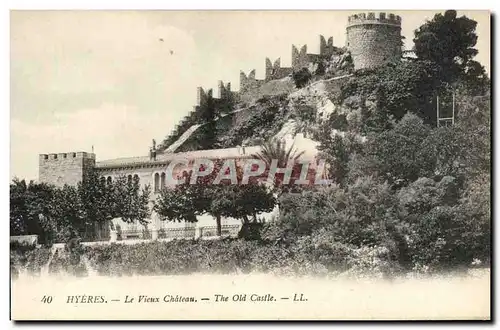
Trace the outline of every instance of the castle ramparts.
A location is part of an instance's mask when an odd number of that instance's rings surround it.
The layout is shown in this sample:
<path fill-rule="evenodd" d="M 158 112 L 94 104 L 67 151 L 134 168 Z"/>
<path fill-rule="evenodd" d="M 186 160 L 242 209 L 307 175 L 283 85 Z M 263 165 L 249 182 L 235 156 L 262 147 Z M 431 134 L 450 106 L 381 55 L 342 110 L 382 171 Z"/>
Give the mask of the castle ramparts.
<path fill-rule="evenodd" d="M 364 24 L 382 24 L 396 26 L 400 27 L 402 20 L 400 16 L 389 13 L 383 13 L 385 12 L 378 13 L 370 12 L 368 13 L 363 13 L 352 15 L 348 17 L 348 23 L 347 28 L 355 25 Z"/>
<path fill-rule="evenodd" d="M 247 94 L 257 90 L 262 86 L 268 82 L 285 78 L 290 76 L 297 71 L 319 61 L 323 58 L 327 58 L 336 53 L 341 53 L 346 50 L 333 46 L 333 37 L 329 37 L 327 41 L 324 36 L 320 35 L 320 50 L 319 54 L 312 54 L 307 52 L 307 45 L 303 45 L 300 49 L 292 44 L 291 55 L 291 67 L 281 67 L 281 58 L 277 58 L 273 63 L 269 58 L 265 58 L 265 79 L 256 79 L 256 70 L 252 69 L 247 75 L 244 71 L 240 71 L 240 87 L 239 91 L 231 91 L 231 83 L 225 84 L 219 80 L 218 89 L 218 96 L 213 97 L 214 106 L 220 114 L 229 113 L 232 109 L 234 104 L 239 100 L 241 95 Z M 196 104 L 193 108 L 175 127 L 172 133 L 167 137 L 166 141 L 171 142 L 175 136 L 179 136 L 186 129 L 193 124 L 198 122 L 198 112 L 199 108 L 206 104 L 209 97 L 213 96 L 212 89 L 206 91 L 201 87 L 197 87 L 197 93 Z M 161 151 L 166 146 L 159 146 Z"/>

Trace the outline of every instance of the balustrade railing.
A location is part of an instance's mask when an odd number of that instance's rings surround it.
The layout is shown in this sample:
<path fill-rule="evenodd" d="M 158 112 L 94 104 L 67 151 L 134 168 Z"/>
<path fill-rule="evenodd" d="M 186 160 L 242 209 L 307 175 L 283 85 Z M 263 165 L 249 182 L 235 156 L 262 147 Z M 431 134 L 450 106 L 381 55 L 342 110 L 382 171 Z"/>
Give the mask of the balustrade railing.
<path fill-rule="evenodd" d="M 99 231 L 93 234 L 91 231 L 80 233 L 79 238 L 82 243 L 103 243 L 124 241 L 161 239 L 171 240 L 174 239 L 190 239 L 205 238 L 209 239 L 218 237 L 216 226 L 202 226 L 198 227 L 166 228 L 160 228 L 159 230 L 147 229 L 133 229 L 110 231 L 105 232 Z M 221 237 L 225 237 L 230 236 L 234 237 L 238 235 L 241 225 L 235 224 L 237 225 L 223 225 L 221 228 Z M 37 235 L 26 236 L 11 236 L 11 241 L 21 241 L 29 239 L 35 242 L 37 241 Z M 53 242 L 54 243 L 66 243 L 62 240 Z"/>
<path fill-rule="evenodd" d="M 190 238 L 194 238 L 196 234 L 196 229 L 194 228 L 162 228 L 158 230 L 158 238 L 163 239 L 175 239 Z"/>
<path fill-rule="evenodd" d="M 239 225 L 223 225 L 221 229 L 221 236 L 235 236 L 237 235 L 239 231 L 241 226 Z M 215 226 L 206 226 L 204 227 L 200 227 L 200 237 L 212 237 L 217 236 L 217 227 Z"/>
<path fill-rule="evenodd" d="M 155 232 L 150 229 L 146 230 L 142 229 L 124 230 L 117 231 L 116 241 L 134 239 L 145 240 L 155 238 L 155 234 L 157 239 L 192 239 L 200 237 L 205 238 L 217 237 L 217 226 L 203 226 L 201 227 L 166 228 L 161 228 Z M 223 225 L 221 229 L 221 236 L 237 236 L 241 226 L 239 225 Z"/>

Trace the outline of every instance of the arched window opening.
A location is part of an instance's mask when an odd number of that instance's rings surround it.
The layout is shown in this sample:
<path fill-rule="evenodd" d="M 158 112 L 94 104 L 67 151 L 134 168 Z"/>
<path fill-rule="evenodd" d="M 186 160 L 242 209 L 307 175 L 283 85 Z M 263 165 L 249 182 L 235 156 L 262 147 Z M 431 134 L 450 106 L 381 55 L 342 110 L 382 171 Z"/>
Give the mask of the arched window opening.
<path fill-rule="evenodd" d="M 160 177 L 158 173 L 155 173 L 154 178 L 154 191 L 157 192 L 159 191 L 160 183 Z"/>
<path fill-rule="evenodd" d="M 166 179 L 166 175 L 164 171 L 161 175 L 160 185 L 160 189 L 164 189 L 165 187 Z"/>
<path fill-rule="evenodd" d="M 140 180 L 139 176 L 136 174 L 133 176 L 133 182 L 139 184 Z"/>
<path fill-rule="evenodd" d="M 127 179 L 127 183 L 130 184 L 132 183 L 132 175 L 128 175 Z"/>
<path fill-rule="evenodd" d="M 109 186 L 112 182 L 112 178 L 113 177 L 109 176 L 107 178 L 107 183 Z"/>

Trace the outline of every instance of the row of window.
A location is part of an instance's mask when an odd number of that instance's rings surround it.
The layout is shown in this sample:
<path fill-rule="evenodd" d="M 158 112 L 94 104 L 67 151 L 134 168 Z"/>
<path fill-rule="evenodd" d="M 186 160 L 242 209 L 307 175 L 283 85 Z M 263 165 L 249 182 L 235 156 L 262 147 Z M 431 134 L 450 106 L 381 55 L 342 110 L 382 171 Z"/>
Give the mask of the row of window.
<path fill-rule="evenodd" d="M 140 180 L 138 175 L 136 174 L 134 175 L 128 175 L 127 177 L 127 181 L 130 182 L 136 181 L 139 182 Z M 109 184 L 111 184 L 113 179 L 112 178 L 111 176 L 106 177 L 101 177 L 101 182 Z"/>
<path fill-rule="evenodd" d="M 156 173 L 154 175 L 154 192 L 158 192 L 166 186 L 166 174 L 165 172 L 161 173 L 162 174 Z M 128 175 L 127 178 L 128 182 L 140 182 L 139 176 L 137 174 L 133 175 Z M 104 184 L 105 183 L 111 184 L 113 180 L 111 176 L 107 176 L 109 177 L 102 177 L 101 180 Z"/>
<path fill-rule="evenodd" d="M 164 171 L 161 175 L 159 173 L 155 173 L 154 176 L 154 191 L 157 192 L 158 192 L 165 187 L 166 177 L 166 175 Z"/>

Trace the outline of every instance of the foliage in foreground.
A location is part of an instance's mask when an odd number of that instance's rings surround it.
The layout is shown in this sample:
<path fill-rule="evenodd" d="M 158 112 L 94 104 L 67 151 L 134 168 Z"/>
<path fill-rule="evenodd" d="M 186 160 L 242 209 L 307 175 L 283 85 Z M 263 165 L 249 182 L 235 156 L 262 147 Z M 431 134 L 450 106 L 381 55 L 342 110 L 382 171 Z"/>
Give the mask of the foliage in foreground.
<path fill-rule="evenodd" d="M 134 245 L 125 245 L 115 244 L 82 248 L 77 261 L 68 249 L 57 251 L 47 269 L 50 249 L 34 249 L 22 258 L 11 255 L 11 267 L 14 275 L 18 275 L 24 268 L 31 274 L 40 274 L 47 270 L 51 273 L 62 272 L 79 276 L 83 276 L 94 270 L 98 275 L 111 276 L 152 275 L 177 275 L 199 273 L 230 274 L 251 273 L 271 273 L 279 275 L 366 275 L 384 277 L 399 273 L 399 266 L 387 258 L 387 250 L 383 247 L 359 248 L 337 243 L 328 246 L 318 245 L 318 241 L 310 237 L 299 240 L 293 245 L 283 246 L 268 242 L 263 242 L 232 239 L 197 241 L 193 240 L 176 240 L 168 242 L 153 242 Z"/>

